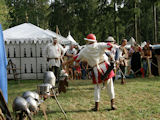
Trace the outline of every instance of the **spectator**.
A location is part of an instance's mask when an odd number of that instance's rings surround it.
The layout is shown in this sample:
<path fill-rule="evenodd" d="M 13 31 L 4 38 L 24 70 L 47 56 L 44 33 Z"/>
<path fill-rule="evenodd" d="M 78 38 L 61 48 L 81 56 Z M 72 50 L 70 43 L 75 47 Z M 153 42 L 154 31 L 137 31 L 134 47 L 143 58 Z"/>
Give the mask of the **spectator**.
<path fill-rule="evenodd" d="M 147 43 L 144 47 L 142 51 L 142 59 L 143 67 L 145 75 L 146 77 L 147 75 L 147 69 L 149 69 L 149 77 L 151 75 L 151 71 L 150 60 L 152 57 L 152 53 L 150 45 L 149 47 L 150 43 L 148 41 Z"/>
<path fill-rule="evenodd" d="M 68 60 L 72 59 L 74 55 L 76 55 L 77 52 L 75 48 L 73 47 L 75 46 L 71 44 L 69 49 L 66 51 L 66 55 Z M 73 79 L 74 73 L 75 68 L 74 70 L 74 64 L 76 63 L 71 64 L 67 65 L 67 71 L 69 75 L 70 79 L 74 80 Z"/>
<path fill-rule="evenodd" d="M 74 79 L 81 79 L 81 75 L 82 76 L 80 64 L 77 62 L 75 62 L 75 64 L 74 69 L 75 67 L 74 74 Z"/>
<path fill-rule="evenodd" d="M 120 68 L 122 73 L 121 76 L 121 84 L 124 84 L 125 83 L 124 78 L 125 78 L 124 73 L 125 75 L 125 69 L 128 64 L 127 63 L 128 55 L 128 51 L 125 47 L 126 43 L 127 45 L 127 41 L 128 40 L 124 39 L 123 38 L 122 43 L 119 49 L 119 54 Z"/>
<path fill-rule="evenodd" d="M 63 47 L 59 44 L 57 39 L 55 36 L 53 39 L 53 43 L 47 46 L 45 50 L 46 55 L 47 59 L 47 60 L 49 63 L 49 70 L 54 72 L 55 75 L 57 80 L 56 81 L 60 80 L 59 79 L 59 75 L 61 63 L 61 61 L 64 51 Z"/>
<path fill-rule="evenodd" d="M 133 51 L 135 52 L 132 53 L 131 62 L 131 68 L 133 71 L 135 76 L 141 75 L 141 70 L 140 72 L 141 68 L 141 55 L 139 49 L 139 48 L 137 45 L 135 46 Z"/>
<path fill-rule="evenodd" d="M 82 76 L 82 79 L 85 80 L 88 74 L 88 80 L 90 78 L 89 74 L 89 70 L 91 69 L 88 69 L 88 65 L 86 61 L 85 63 L 84 61 L 80 63 Z"/>

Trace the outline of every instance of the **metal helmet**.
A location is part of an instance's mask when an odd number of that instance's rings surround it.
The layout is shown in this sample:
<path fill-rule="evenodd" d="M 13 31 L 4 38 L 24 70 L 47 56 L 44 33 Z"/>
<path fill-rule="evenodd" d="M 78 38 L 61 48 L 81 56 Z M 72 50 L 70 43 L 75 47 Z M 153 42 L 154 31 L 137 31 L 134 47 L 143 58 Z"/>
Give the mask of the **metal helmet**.
<path fill-rule="evenodd" d="M 30 111 L 34 112 L 38 111 L 38 103 L 34 98 L 30 97 L 29 97 L 25 100 L 28 102 L 29 108 Z"/>
<path fill-rule="evenodd" d="M 34 99 L 37 101 L 41 100 L 40 99 L 40 97 L 38 93 L 37 92 L 33 92 L 34 94 Z"/>
<path fill-rule="evenodd" d="M 61 70 L 60 75 L 59 81 L 60 80 L 65 80 L 68 76 L 68 75 L 65 70 Z"/>
<path fill-rule="evenodd" d="M 17 96 L 13 102 L 12 107 L 14 112 L 19 111 L 26 111 L 29 115 L 30 113 L 30 111 L 28 107 L 28 102 L 22 97 L 18 96 L 18 98 Z"/>
<path fill-rule="evenodd" d="M 40 95 L 50 95 L 50 91 L 52 87 L 52 85 L 47 83 L 43 84 L 41 84 L 37 86 L 37 90 Z"/>
<path fill-rule="evenodd" d="M 63 76 L 68 77 L 68 75 L 66 71 L 62 69 L 60 73 L 60 76 Z"/>
<path fill-rule="evenodd" d="M 26 99 L 29 97 L 31 97 L 35 99 L 35 95 L 34 92 L 28 91 L 27 91 L 23 93 L 22 97 Z"/>
<path fill-rule="evenodd" d="M 44 83 L 48 83 L 52 85 L 53 86 L 55 86 L 56 78 L 53 72 L 49 71 L 48 71 L 44 73 Z"/>

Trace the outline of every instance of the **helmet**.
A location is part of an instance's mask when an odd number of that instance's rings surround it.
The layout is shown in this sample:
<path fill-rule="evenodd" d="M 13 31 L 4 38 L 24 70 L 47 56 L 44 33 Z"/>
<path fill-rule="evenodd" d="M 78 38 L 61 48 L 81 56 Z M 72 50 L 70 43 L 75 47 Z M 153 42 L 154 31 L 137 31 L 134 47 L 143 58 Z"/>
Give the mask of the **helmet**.
<path fill-rule="evenodd" d="M 28 102 L 29 108 L 30 111 L 34 112 L 38 111 L 38 105 L 37 101 L 33 98 L 31 97 L 29 97 L 25 100 Z"/>
<path fill-rule="evenodd" d="M 63 80 L 68 77 L 68 75 L 65 70 L 61 70 L 60 74 L 60 78 L 58 79 Z"/>
<path fill-rule="evenodd" d="M 47 83 L 43 84 L 41 84 L 37 86 L 38 92 L 40 95 L 50 95 L 50 91 L 52 87 L 52 85 Z"/>
<path fill-rule="evenodd" d="M 40 97 L 38 93 L 37 92 L 33 92 L 35 96 L 34 98 L 38 103 L 38 107 L 42 102 L 42 100 L 41 102 Z"/>
<path fill-rule="evenodd" d="M 114 42 L 115 41 L 113 37 L 111 36 L 110 36 L 104 41 L 107 42 Z"/>
<path fill-rule="evenodd" d="M 19 111 L 25 111 L 29 114 L 30 114 L 30 110 L 29 110 L 27 101 L 22 97 L 18 96 L 18 98 L 17 96 L 13 102 L 12 107 L 14 112 Z"/>
<path fill-rule="evenodd" d="M 55 85 L 56 78 L 53 72 L 49 71 L 48 71 L 44 73 L 44 83 L 48 83 L 52 85 L 52 86 L 56 86 Z"/>
<path fill-rule="evenodd" d="M 40 98 L 38 93 L 37 92 L 33 92 L 34 94 L 34 99 L 38 101 L 39 101 Z"/>
<path fill-rule="evenodd" d="M 94 34 L 88 34 L 86 38 L 83 39 L 91 42 L 97 42 L 96 37 Z"/>
<path fill-rule="evenodd" d="M 61 76 L 69 77 L 68 76 L 68 75 L 65 70 L 62 69 L 60 75 Z"/>
<path fill-rule="evenodd" d="M 37 99 L 35 97 L 35 93 L 30 91 L 27 91 L 23 93 L 22 97 L 26 99 L 29 97 L 31 97 L 35 99 Z"/>

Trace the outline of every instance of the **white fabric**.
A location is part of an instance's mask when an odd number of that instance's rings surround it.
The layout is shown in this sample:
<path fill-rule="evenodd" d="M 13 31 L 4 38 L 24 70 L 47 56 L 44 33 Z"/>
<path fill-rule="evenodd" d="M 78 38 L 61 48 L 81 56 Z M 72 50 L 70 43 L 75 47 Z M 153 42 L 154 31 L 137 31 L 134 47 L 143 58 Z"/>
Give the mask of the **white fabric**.
<path fill-rule="evenodd" d="M 36 43 L 38 42 L 40 43 L 44 42 L 44 43 L 52 41 L 52 36 L 51 36 L 45 32 L 46 31 L 30 23 L 25 23 L 8 29 L 4 31 L 3 30 L 4 39 L 7 43 L 8 45 L 11 41 L 12 43 L 16 43 L 18 44 L 19 42 L 24 43 L 24 42 L 27 43 L 29 42 L 34 43 L 32 42 Z"/>
<path fill-rule="evenodd" d="M 49 58 L 50 58 L 49 63 L 49 67 L 54 66 L 60 67 L 60 59 L 63 54 L 64 51 L 62 46 L 61 45 L 57 43 L 56 45 L 51 45 L 53 44 L 48 45 L 47 48 L 45 48 L 46 57 Z"/>
<path fill-rule="evenodd" d="M 70 40 L 69 40 L 66 38 L 52 31 L 47 29 L 48 30 L 45 30 L 46 33 L 53 37 L 56 37 L 57 38 L 59 43 L 62 44 L 70 44 Z"/>
<path fill-rule="evenodd" d="M 109 96 L 110 100 L 114 99 L 115 97 L 114 87 L 112 78 L 111 78 L 107 80 L 107 92 Z M 100 84 L 96 84 L 94 90 L 94 98 L 95 102 L 100 102 L 100 97 L 101 85 Z"/>
<path fill-rule="evenodd" d="M 96 65 L 93 69 L 96 81 L 98 84 L 98 69 Z M 99 65 L 99 66 L 103 73 L 105 73 L 107 70 L 105 63 L 106 62 L 102 63 Z"/>
<path fill-rule="evenodd" d="M 67 38 L 70 42 L 71 44 L 78 45 L 78 44 L 73 38 L 70 33 L 70 31 L 67 37 Z"/>
<path fill-rule="evenodd" d="M 141 48 L 142 48 L 147 44 L 145 40 L 142 44 L 141 42 Z"/>
<path fill-rule="evenodd" d="M 90 39 L 84 38 L 84 40 L 92 42 L 97 42 L 97 40 L 95 39 Z"/>
<path fill-rule="evenodd" d="M 76 55 L 77 51 L 74 47 L 73 49 L 68 49 L 66 52 L 66 54 L 69 54 Z"/>
<path fill-rule="evenodd" d="M 128 42 L 128 44 L 131 44 L 129 45 L 134 46 L 135 42 L 136 43 L 134 38 L 132 36 Z"/>
<path fill-rule="evenodd" d="M 92 43 L 94 44 L 86 45 L 86 47 L 82 49 L 78 55 L 78 56 L 77 60 L 86 61 L 87 61 L 90 66 L 93 67 L 96 65 L 98 66 L 99 63 L 105 61 L 104 56 L 105 50 L 111 46 L 106 45 L 108 44 L 106 43 Z"/>

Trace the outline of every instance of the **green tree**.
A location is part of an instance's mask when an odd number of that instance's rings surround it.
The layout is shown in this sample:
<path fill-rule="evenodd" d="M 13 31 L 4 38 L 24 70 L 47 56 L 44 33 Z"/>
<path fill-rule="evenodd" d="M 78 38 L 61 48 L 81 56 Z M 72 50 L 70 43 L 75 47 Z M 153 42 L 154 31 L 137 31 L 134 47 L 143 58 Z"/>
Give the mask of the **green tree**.
<path fill-rule="evenodd" d="M 5 0 L 1 0 L 0 3 L 0 24 L 2 24 L 3 29 L 5 29 L 9 27 L 11 18 L 10 17 L 8 13 L 9 13 L 9 9 L 7 7 L 5 3 Z"/>
<path fill-rule="evenodd" d="M 47 10 L 49 6 L 49 0 L 15 0 L 17 1 L 13 0 L 6 0 L 6 4 L 9 8 L 9 13 L 12 19 L 12 22 L 10 27 L 27 22 L 29 22 L 36 25 L 41 27 L 43 28 L 47 28 L 47 22 L 46 18 L 47 14 Z"/>

